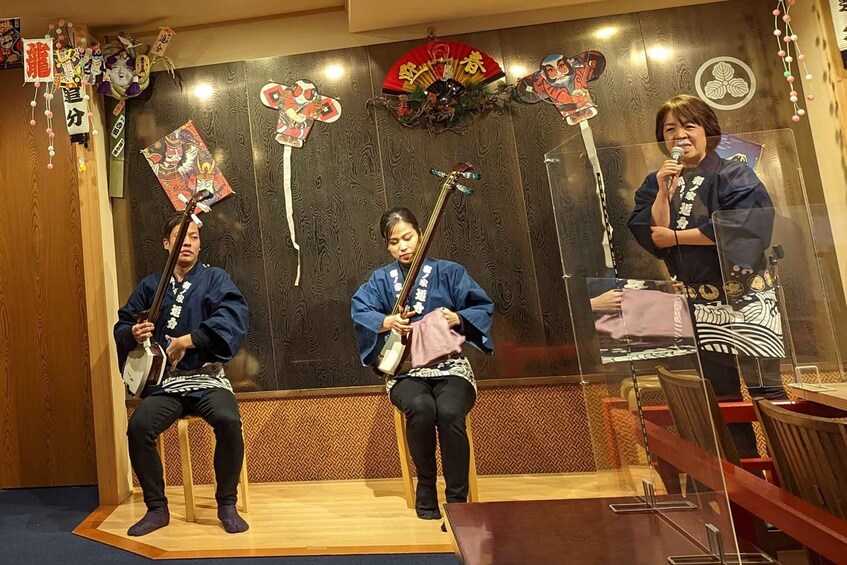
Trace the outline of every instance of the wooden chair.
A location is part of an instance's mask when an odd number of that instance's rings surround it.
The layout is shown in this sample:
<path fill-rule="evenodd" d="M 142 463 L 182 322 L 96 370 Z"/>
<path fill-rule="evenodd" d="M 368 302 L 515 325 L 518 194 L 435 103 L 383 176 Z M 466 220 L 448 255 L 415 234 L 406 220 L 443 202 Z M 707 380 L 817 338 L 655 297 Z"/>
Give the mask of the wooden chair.
<path fill-rule="evenodd" d="M 673 373 L 661 367 L 657 367 L 658 378 L 666 397 L 677 434 L 680 438 L 697 446 L 712 455 L 719 456 L 737 466 L 741 466 L 741 461 L 727 424 L 722 415 L 714 392 L 710 382 L 694 375 Z"/>
<path fill-rule="evenodd" d="M 394 424 L 403 481 L 405 498 L 409 508 L 415 508 L 415 493 L 411 473 L 412 461 L 406 434 L 406 423 L 404 414 L 394 406 Z M 475 457 L 474 453 L 473 438 L 469 414 L 465 420 L 470 449 L 469 470 L 469 485 L 468 502 L 479 502 Z"/>
<path fill-rule="evenodd" d="M 182 417 L 177 421 L 178 437 L 179 443 L 186 511 L 186 521 L 196 522 L 196 514 L 194 494 L 193 475 L 191 464 L 191 457 L 189 441 L 189 423 L 198 420 L 202 422 L 202 418 L 194 416 Z M 243 512 L 248 512 L 248 483 L 246 449 L 239 480 L 240 493 L 238 498 Z M 161 433 L 156 440 L 163 468 L 163 476 L 165 469 L 165 463 L 164 442 Z M 212 445 L 213 452 L 216 445 L 213 434 Z"/>
<path fill-rule="evenodd" d="M 847 519 L 847 422 L 842 419 L 830 419 L 793 412 L 777 406 L 761 397 L 754 400 L 754 409 L 763 429 L 768 449 L 773 458 L 777 474 L 783 488 L 792 494 L 809 502 L 842 519 Z"/>

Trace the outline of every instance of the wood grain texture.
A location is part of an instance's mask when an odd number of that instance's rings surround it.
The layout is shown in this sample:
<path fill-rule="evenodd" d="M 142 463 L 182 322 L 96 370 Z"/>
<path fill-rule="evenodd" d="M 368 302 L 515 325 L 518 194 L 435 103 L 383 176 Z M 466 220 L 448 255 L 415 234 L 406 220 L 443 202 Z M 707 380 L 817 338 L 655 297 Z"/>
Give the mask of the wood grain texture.
<path fill-rule="evenodd" d="M 513 124 L 508 114 L 491 114 L 461 135 L 446 133 L 434 137 L 422 130 L 405 128 L 384 111 L 375 114 L 379 132 L 382 161 L 389 207 L 405 206 L 411 209 L 423 225 L 432 211 L 441 183 L 429 174 L 431 166 L 447 171 L 457 162 L 465 161 L 473 164 L 482 175 L 482 181 L 474 182 L 475 194 L 469 198 L 457 193 L 448 205 L 430 249 L 430 256 L 451 260 L 463 265 L 496 303 L 493 332 L 496 354 L 490 358 L 471 351 L 470 357 L 478 379 L 496 378 L 517 373 L 527 376 L 548 375 L 554 370 L 545 356 L 530 356 L 515 372 L 504 369 L 503 362 L 522 347 L 544 345 L 545 341 L 536 272 L 533 257 L 534 250 L 527 231 L 527 219 L 517 149 L 514 142 Z M 414 41 L 369 47 L 374 91 L 379 93 L 386 73 L 397 58 L 420 42 Z M 499 34 L 494 31 L 464 36 L 459 39 L 483 50 L 498 61 L 502 56 Z M 378 262 L 383 265 L 391 257 L 387 256 Z"/>
<path fill-rule="evenodd" d="M 350 314 L 350 297 L 365 280 L 384 252 L 376 223 L 385 206 L 376 131 L 364 105 L 372 94 L 366 49 L 351 49 L 252 61 L 247 64 L 249 103 L 257 174 L 256 185 L 261 198 L 261 232 L 271 311 L 273 341 L 277 358 L 277 388 L 309 388 L 373 384 L 377 382 L 373 372 L 360 366 Z M 320 93 L 338 99 L 343 107 L 340 120 L 332 124 L 315 123 L 303 147 L 292 149 L 291 170 L 295 235 L 301 248 L 302 273 L 300 286 L 295 287 L 297 260 L 287 225 L 283 186 L 283 147 L 274 138 L 279 113 L 261 104 L 258 93 L 268 81 L 288 85 L 302 79 L 313 81 Z M 331 80 L 323 73 L 329 64 L 339 65 L 345 73 L 341 80 Z"/>
<path fill-rule="evenodd" d="M 259 362 L 257 385 L 264 390 L 354 386 L 374 383 L 371 373 L 358 366 L 348 300 L 372 269 L 389 262 L 376 223 L 386 207 L 406 205 L 425 223 L 441 184 L 427 173 L 432 165 L 447 169 L 461 159 L 474 163 L 484 176 L 472 198 L 454 194 L 432 247 L 432 255 L 462 263 L 496 302 L 493 358 L 470 352 L 479 379 L 551 376 L 600 370 L 585 277 L 608 276 L 603 266 L 599 211 L 577 127 L 567 125 L 550 104 L 513 105 L 507 113 L 489 115 L 463 134 L 432 135 L 403 127 L 383 111 L 366 110 L 365 101 L 379 92 L 387 69 L 402 53 L 424 40 L 187 69 L 182 93 L 164 76 L 154 84 L 152 101 L 130 103 L 130 198 L 118 214 L 123 218 L 129 208 L 134 252 L 125 259 L 133 263 L 138 279 L 161 263 L 158 228 L 164 196 L 138 151 L 193 116 L 208 144 L 228 153 L 222 168 L 237 192 L 238 222 L 225 235 L 212 236 L 218 219 L 210 223 L 203 247 L 229 268 L 247 295 L 254 314 L 244 367 Z M 681 92 L 693 93 L 696 70 L 711 57 L 728 54 L 748 62 L 758 79 L 758 93 L 744 109 L 717 113 L 726 131 L 740 132 L 792 127 L 812 202 L 820 201 L 821 188 L 807 123 L 793 124 L 781 72 L 770 54 L 774 47 L 766 1 L 736 1 L 471 34 L 456 38 L 481 48 L 502 63 L 510 83 L 537 69 L 541 59 L 549 53 L 575 54 L 590 48 L 606 53 L 608 67 L 590 88 L 600 114 L 590 121 L 606 176 L 609 213 L 614 227 L 619 273 L 622 277 L 666 278 L 664 266 L 638 246 L 626 227 L 635 191 L 646 174 L 644 157 L 634 145 L 653 142 L 655 111 L 664 99 Z M 277 114 L 259 103 L 259 91 L 266 82 L 290 84 L 299 79 L 311 79 L 322 93 L 342 100 L 342 118 L 333 124 L 316 124 L 303 148 L 292 150 L 293 214 L 302 260 L 302 285 L 295 288 L 296 255 L 288 233 L 282 185 L 282 147 L 273 138 Z M 555 174 L 560 185 L 551 188 L 545 154 L 569 140 L 574 151 Z M 201 78 L 227 90 L 204 105 L 193 101 L 190 91 Z M 335 82 L 324 75 L 328 64 L 342 65 L 345 76 Z M 692 40 L 698 29 L 709 29 L 709 36 Z M 573 275 L 566 290 L 563 272 Z"/>
<path fill-rule="evenodd" d="M 172 519 L 169 526 L 143 538 L 143 543 L 126 535 L 126 530 L 145 510 L 140 492 L 118 507 L 101 506 L 74 530 L 75 534 L 156 559 L 242 557 L 302 555 L 351 555 L 450 552 L 450 547 L 437 522 L 419 520 L 406 506 L 402 497 L 403 489 L 399 479 L 373 479 L 368 480 L 250 483 L 251 506 L 247 518 L 251 526 L 251 536 L 221 536 L 214 514 L 212 485 L 196 485 L 198 518 L 197 523 L 184 521 L 182 488 L 168 485 L 167 492 L 171 507 Z M 571 473 L 558 474 L 479 477 L 481 496 L 487 502 L 495 501 L 586 498 L 628 495 L 627 489 L 621 487 L 621 479 L 612 473 Z M 437 488 L 443 504 L 444 482 L 439 478 Z M 297 520 L 279 520 L 280 515 L 297 515 Z"/>
<path fill-rule="evenodd" d="M 104 505 L 120 503 L 131 490 L 130 467 L 126 436 L 127 418 L 123 404 L 126 397 L 125 386 L 120 377 L 116 361 L 117 354 L 112 331 L 118 305 L 118 290 L 115 278 L 117 255 L 115 251 L 113 219 L 107 189 L 106 137 L 96 135 L 86 147 L 75 145 L 73 149 L 76 158 L 86 160 L 87 171 L 76 173 L 79 184 L 80 217 L 86 296 L 87 332 L 91 378 L 91 402 L 93 417 L 99 501 Z M 98 131 L 107 131 L 104 120 L 102 99 L 94 98 L 92 106 L 93 113 L 92 122 Z"/>
<path fill-rule="evenodd" d="M 201 261 L 226 270 L 244 295 L 250 307 L 250 330 L 238 356 L 229 366 L 229 376 L 241 389 L 250 390 L 274 386 L 276 371 L 270 337 L 270 318 L 264 270 L 264 255 L 259 229 L 259 204 L 256 192 L 244 63 L 233 63 L 180 70 L 180 82 L 173 81 L 166 73 L 158 73 L 152 83 L 152 92 L 127 103 L 128 119 L 133 123 L 126 150 L 128 179 L 125 195 L 131 211 L 128 228 L 132 231 L 137 280 L 153 272 L 161 272 L 166 256 L 162 246 L 162 221 L 175 211 L 140 151 L 191 119 L 235 194 L 215 205 L 210 214 L 203 218 Z M 195 87 L 202 84 L 211 86 L 214 94 L 207 100 L 202 100 L 192 94 Z"/>
<path fill-rule="evenodd" d="M 76 183 L 76 164 L 66 135 L 58 134 L 54 143 L 56 150 L 53 170 L 47 170 L 47 139 L 41 127 L 29 128 L 31 90 L 21 88 L 15 80 L 0 80 L 0 118 L 5 125 L 0 141 L 0 190 L 4 203 L 0 234 L 0 349 L 3 353 L 0 392 L 0 450 L 3 460 L 0 470 L 1 488 L 85 484 L 96 481 L 90 389 L 90 378 L 78 191 Z"/>
<path fill-rule="evenodd" d="M 531 235 L 547 341 L 550 345 L 567 343 L 578 348 L 583 371 L 591 371 L 598 357 L 585 283 L 586 276 L 608 276 L 603 267 L 602 224 L 591 172 L 586 159 L 579 126 L 569 126 L 552 104 L 541 102 L 533 105 L 514 104 L 511 109 L 528 217 L 528 230 Z M 571 56 L 587 49 L 601 50 L 607 57 L 607 70 L 589 86 L 600 113 L 589 121 L 597 147 L 621 144 L 644 136 L 653 108 L 652 94 L 645 88 L 647 76 L 642 37 L 637 15 L 632 14 L 598 19 L 563 22 L 500 31 L 504 49 L 504 62 L 507 69 L 521 69 L 522 76 L 537 71 L 546 54 L 555 53 Z M 616 29 L 616 33 L 607 38 L 596 38 L 600 28 Z M 552 150 L 562 162 L 545 164 L 545 154 Z M 559 369 L 563 372 L 574 372 L 572 361 Z M 562 276 L 566 272 L 573 277 L 568 282 L 567 294 Z M 513 83 L 522 78 L 510 72 L 506 81 Z M 606 197 L 613 200 L 615 190 L 610 186 Z"/>

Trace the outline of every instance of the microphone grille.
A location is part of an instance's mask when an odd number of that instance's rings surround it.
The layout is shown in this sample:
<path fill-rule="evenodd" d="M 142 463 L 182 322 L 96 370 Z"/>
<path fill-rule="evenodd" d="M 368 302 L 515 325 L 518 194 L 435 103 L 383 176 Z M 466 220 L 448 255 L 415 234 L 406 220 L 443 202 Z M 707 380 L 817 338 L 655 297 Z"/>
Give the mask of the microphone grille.
<path fill-rule="evenodd" d="M 671 158 L 677 161 L 681 159 L 684 154 L 684 149 L 679 146 L 675 146 L 671 149 L 670 154 Z"/>

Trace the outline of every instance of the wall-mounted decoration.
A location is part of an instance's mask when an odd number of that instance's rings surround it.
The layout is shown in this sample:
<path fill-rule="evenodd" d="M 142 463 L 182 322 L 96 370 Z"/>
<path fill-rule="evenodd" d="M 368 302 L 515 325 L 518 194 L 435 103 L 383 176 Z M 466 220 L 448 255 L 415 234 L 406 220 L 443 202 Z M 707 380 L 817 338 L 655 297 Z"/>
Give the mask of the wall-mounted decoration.
<path fill-rule="evenodd" d="M 756 78 L 751 68 L 742 60 L 727 56 L 711 58 L 700 66 L 695 76 L 695 88 L 700 98 L 715 109 L 729 111 L 742 108 L 750 102 L 756 93 Z"/>
<path fill-rule="evenodd" d="M 124 145 L 125 101 L 139 95 L 149 86 L 151 70 L 158 60 L 162 60 L 173 77 L 173 63 L 165 55 L 165 51 L 175 33 L 169 28 L 161 28 L 156 41 L 151 47 L 128 36 L 120 34 L 103 45 L 101 49 L 104 66 L 103 79 L 98 89 L 100 93 L 118 100 L 109 117 L 109 129 L 111 133 L 109 141 L 110 158 L 109 193 L 111 197 L 122 197 L 124 178 Z"/>
<path fill-rule="evenodd" d="M 317 121 L 331 123 L 339 119 L 341 112 L 341 103 L 333 98 L 320 95 L 315 85 L 307 80 L 297 80 L 292 87 L 274 83 L 268 83 L 262 88 L 260 96 L 263 104 L 268 107 L 278 111 L 279 115 L 275 139 L 281 144 L 297 148 L 302 147 L 311 130 L 313 123 Z"/>
<path fill-rule="evenodd" d="M 319 94 L 317 87 L 312 82 L 305 80 L 297 80 L 292 87 L 274 83 L 267 83 L 260 92 L 261 102 L 267 107 L 277 110 L 279 114 L 275 138 L 277 142 L 283 145 L 283 180 L 287 222 L 292 245 L 297 253 L 298 266 L 294 284 L 298 287 L 301 273 L 300 247 L 296 240 L 293 217 L 293 198 L 291 180 L 291 147 L 301 148 L 305 142 L 315 121 L 330 123 L 337 121 L 341 115 L 341 103 L 336 99 Z"/>
<path fill-rule="evenodd" d="M 203 189 L 211 191 L 214 196 L 204 202 L 208 207 L 234 193 L 232 189 L 220 170 L 192 121 L 188 122 L 141 151 L 176 211 L 183 211 L 186 203 L 196 191 Z M 184 196 L 186 201 L 180 200 L 180 195 Z"/>
<path fill-rule="evenodd" d="M 460 132 L 493 109 L 503 108 L 511 96 L 511 88 L 503 85 L 492 89 L 489 84 L 505 76 L 499 64 L 484 52 L 470 45 L 456 41 L 442 41 L 431 35 L 428 42 L 407 52 L 396 61 L 386 75 L 382 90 L 385 95 L 370 99 L 369 104 L 389 110 L 401 124 L 407 127 L 424 127 L 432 133 L 447 131 Z"/>
<path fill-rule="evenodd" d="M 587 156 L 594 172 L 595 190 L 598 200 L 601 221 L 604 227 L 601 245 L 603 249 L 605 266 L 617 276 L 613 243 L 613 231 L 606 202 L 605 182 L 598 158 L 592 130 L 588 121 L 599 113 L 587 88 L 588 84 L 601 76 L 606 67 L 606 60 L 602 52 L 590 50 L 569 57 L 558 53 L 550 54 L 543 58 L 539 70 L 519 80 L 514 89 L 514 94 L 517 99 L 529 104 L 533 104 L 544 101 L 555 106 L 569 125 L 579 124 Z"/>
<path fill-rule="evenodd" d="M 90 119 L 93 115 L 90 105 L 90 89 L 100 77 L 97 62 L 100 50 L 97 45 L 88 46 L 86 38 L 75 34 L 72 23 L 59 20 L 58 24 L 50 24 L 44 39 L 23 40 L 24 80 L 33 84 L 35 88 L 34 98 L 30 103 L 32 110 L 30 126 L 37 126 L 36 113 L 40 87 L 44 84 L 44 114 L 47 121 L 45 131 L 48 138 L 48 170 L 53 168 L 52 159 L 55 155 L 53 140 L 56 134 L 53 125 L 52 99 L 57 88 L 61 90 L 63 105 L 63 119 L 72 143 L 88 144 L 89 134 L 98 135 L 97 130 L 91 128 Z M 85 170 L 85 163 L 80 161 L 80 170 Z"/>
<path fill-rule="evenodd" d="M 520 80 L 515 87 L 515 95 L 521 100 L 528 103 L 547 102 L 554 105 L 571 126 L 597 115 L 597 110 L 587 87 L 589 82 L 596 80 L 605 70 L 606 60 L 602 53 L 595 51 L 586 51 L 570 57 L 560 54 L 550 54 L 543 59 L 538 71 Z"/>
<path fill-rule="evenodd" d="M 791 119 L 795 122 L 799 122 L 801 117 L 807 112 L 800 105 L 800 96 L 795 85 L 797 76 L 801 76 L 800 69 L 802 65 L 802 75 L 806 82 L 804 89 L 806 93 L 806 99 L 810 101 L 814 100 L 814 95 L 811 91 L 811 81 L 813 77 L 809 72 L 805 62 L 805 55 L 801 52 L 797 35 L 794 31 L 791 23 L 792 17 L 789 13 L 796 0 L 778 0 L 777 7 L 773 10 L 774 22 L 774 34 L 777 44 L 777 52 L 782 64 L 783 72 L 789 91 L 789 99 L 793 106 L 794 114 Z M 798 74 L 794 74 L 794 65 L 796 59 Z M 784 29 L 779 29 L 781 23 Z M 843 0 L 840 4 L 844 4 Z"/>
<path fill-rule="evenodd" d="M 22 38 L 20 32 L 20 18 L 0 18 L 0 69 L 18 68 L 23 66 L 22 45 Z"/>

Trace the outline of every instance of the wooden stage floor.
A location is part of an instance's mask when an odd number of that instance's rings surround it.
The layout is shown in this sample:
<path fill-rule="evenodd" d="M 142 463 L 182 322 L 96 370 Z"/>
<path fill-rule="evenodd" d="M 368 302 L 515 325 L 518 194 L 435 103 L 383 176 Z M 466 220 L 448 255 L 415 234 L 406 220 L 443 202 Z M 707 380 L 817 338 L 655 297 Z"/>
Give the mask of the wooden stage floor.
<path fill-rule="evenodd" d="M 440 530 L 442 521 L 426 521 L 418 519 L 413 510 L 406 507 L 400 478 L 371 480 L 250 484 L 250 507 L 244 516 L 251 526 L 249 532 L 234 535 L 226 534 L 217 519 L 212 485 L 195 485 L 196 523 L 185 522 L 184 501 L 181 486 L 167 487 L 171 516 L 170 525 L 141 538 L 130 538 L 125 531 L 143 515 L 145 510 L 140 491 L 136 490 L 127 502 L 117 507 L 100 507 L 75 529 L 75 534 L 156 559 L 269 556 L 441 553 L 453 553 L 450 536 Z M 619 471 L 575 474 L 490 476 L 478 477 L 481 502 L 626 496 L 634 494 L 624 486 Z M 439 478 L 439 493 L 443 497 L 443 484 Z"/>

